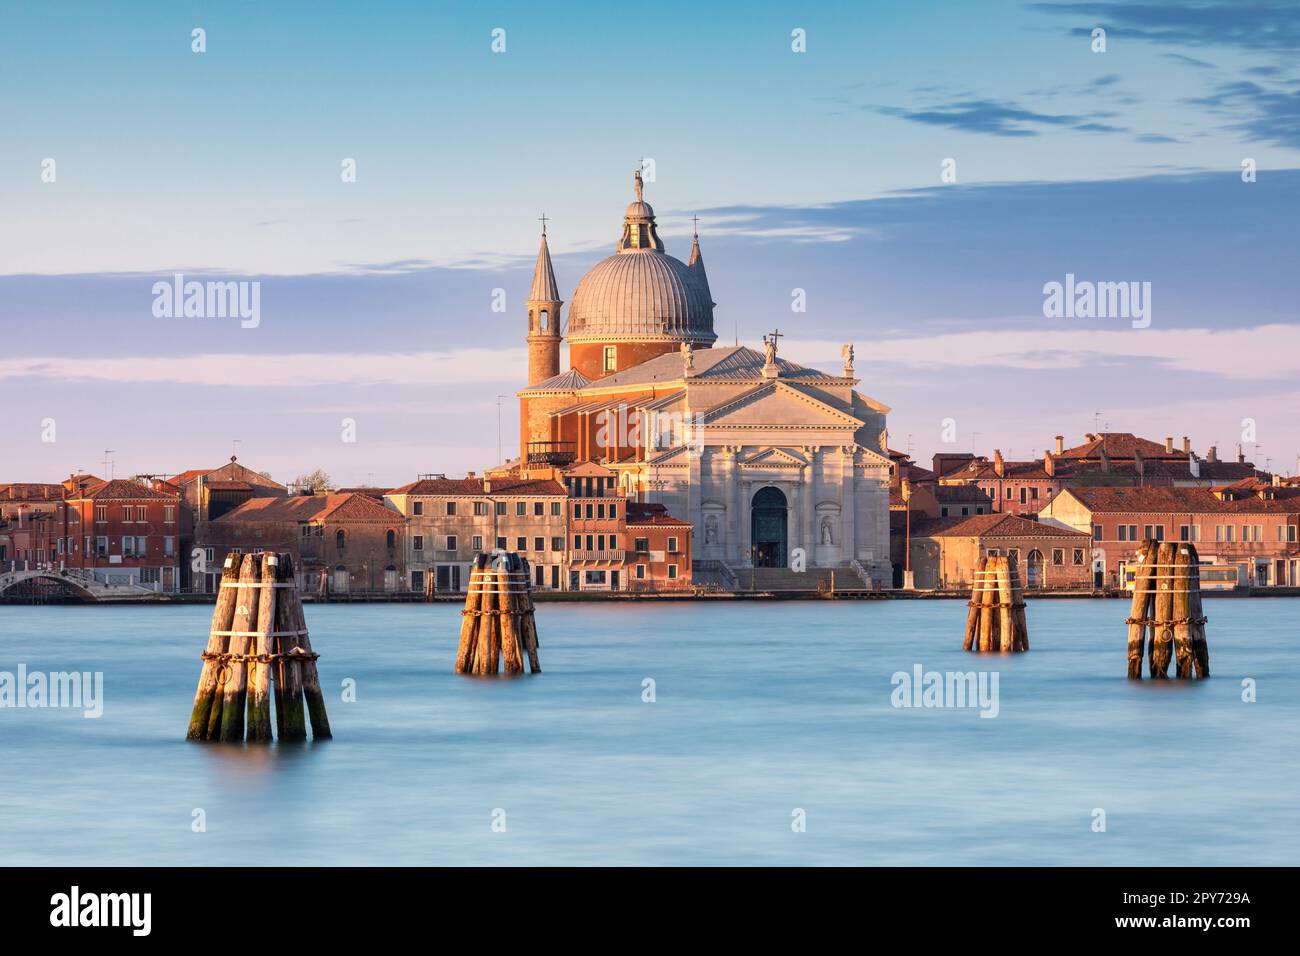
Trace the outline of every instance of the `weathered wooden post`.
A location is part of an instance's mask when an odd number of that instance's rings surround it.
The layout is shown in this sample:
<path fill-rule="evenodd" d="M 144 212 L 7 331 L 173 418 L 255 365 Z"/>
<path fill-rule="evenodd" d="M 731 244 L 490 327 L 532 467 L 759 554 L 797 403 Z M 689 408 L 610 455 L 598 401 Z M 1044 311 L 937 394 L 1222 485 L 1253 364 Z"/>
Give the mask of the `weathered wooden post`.
<path fill-rule="evenodd" d="M 984 652 L 1022 652 L 1028 650 L 1028 639 L 1022 588 L 1019 580 L 1017 563 L 1012 556 L 991 555 L 981 559 L 974 572 L 963 649 Z"/>
<path fill-rule="evenodd" d="M 239 581 L 240 563 L 232 556 L 227 556 L 223 567 L 222 584 L 218 591 L 213 614 L 208 645 L 203 655 L 204 662 L 200 676 L 187 737 L 191 740 L 208 740 L 209 724 L 220 685 L 219 679 L 224 670 L 219 658 L 226 652 L 239 589 L 225 586 Z"/>
<path fill-rule="evenodd" d="M 304 695 L 314 740 L 332 737 L 316 667 L 317 654 L 312 651 L 291 555 L 267 553 L 227 559 L 204 661 L 187 739 L 259 743 L 271 743 L 276 733 L 283 742 L 305 740 Z M 272 731 L 272 699 L 275 718 Z"/>
<path fill-rule="evenodd" d="M 1141 679 L 1144 639 L 1148 642 L 1146 646 L 1149 676 L 1154 679 L 1167 679 L 1170 662 L 1176 659 L 1175 676 L 1181 680 L 1209 677 L 1208 646 L 1205 637 L 1198 554 L 1192 543 L 1169 544 L 1147 539 L 1139 550 L 1129 619 L 1128 674 L 1129 679 Z"/>
<path fill-rule="evenodd" d="M 225 685 L 220 739 L 224 742 L 241 742 L 245 737 L 246 676 L 246 664 L 249 636 L 256 624 L 258 609 L 258 593 L 256 585 L 260 583 L 260 561 L 252 553 L 243 555 L 240 577 L 237 584 L 238 596 L 230 637 L 227 666 L 229 674 Z"/>
<path fill-rule="evenodd" d="M 479 554 L 473 563 L 462 619 L 455 669 L 457 673 L 484 676 L 497 674 L 502 668 L 507 677 L 524 673 L 524 655 L 526 651 L 530 673 L 540 673 L 537 650 L 538 645 L 527 562 L 515 553 L 496 552 L 491 555 Z"/>

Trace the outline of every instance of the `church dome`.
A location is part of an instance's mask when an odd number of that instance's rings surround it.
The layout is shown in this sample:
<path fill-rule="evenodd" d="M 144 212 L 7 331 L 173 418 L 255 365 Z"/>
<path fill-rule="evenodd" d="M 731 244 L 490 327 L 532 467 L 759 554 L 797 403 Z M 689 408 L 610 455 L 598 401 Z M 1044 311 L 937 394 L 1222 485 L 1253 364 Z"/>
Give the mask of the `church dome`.
<path fill-rule="evenodd" d="M 712 303 L 686 265 L 677 259 L 651 248 L 632 252 L 620 252 L 601 261 L 583 277 L 574 293 L 569 314 L 568 341 L 599 341 L 665 339 L 710 343 L 714 340 Z"/>
<path fill-rule="evenodd" d="M 639 170 L 635 176 L 636 200 L 627 207 L 616 253 L 597 264 L 579 282 L 570 305 L 567 337 L 570 343 L 633 341 L 677 341 L 707 346 L 715 341 L 712 297 L 701 270 L 695 270 L 665 252 L 657 231 L 652 207 L 641 198 L 642 183 Z"/>

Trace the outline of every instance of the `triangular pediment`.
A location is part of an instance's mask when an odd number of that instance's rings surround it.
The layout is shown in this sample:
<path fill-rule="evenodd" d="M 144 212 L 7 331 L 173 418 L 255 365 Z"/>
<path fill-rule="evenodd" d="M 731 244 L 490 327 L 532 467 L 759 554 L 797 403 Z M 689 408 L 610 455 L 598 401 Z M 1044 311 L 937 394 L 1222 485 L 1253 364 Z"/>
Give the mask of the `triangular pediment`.
<path fill-rule="evenodd" d="M 801 467 L 807 464 L 807 460 L 794 451 L 777 447 L 760 449 L 739 463 L 743 466 L 779 467 Z"/>
<path fill-rule="evenodd" d="M 789 426 L 828 427 L 857 429 L 864 426 L 865 422 L 808 394 L 798 387 L 776 380 L 748 390 L 704 413 L 704 422 L 710 425 Z"/>

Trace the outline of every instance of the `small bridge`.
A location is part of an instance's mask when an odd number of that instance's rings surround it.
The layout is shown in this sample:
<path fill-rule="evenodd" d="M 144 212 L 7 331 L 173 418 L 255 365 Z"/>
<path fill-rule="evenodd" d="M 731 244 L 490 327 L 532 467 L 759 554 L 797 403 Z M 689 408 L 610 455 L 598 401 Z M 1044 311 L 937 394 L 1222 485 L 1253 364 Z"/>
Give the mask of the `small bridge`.
<path fill-rule="evenodd" d="M 32 570 L 0 572 L 0 601 L 9 600 L 29 595 L 32 589 L 21 586 L 30 582 L 39 588 L 42 584 L 55 585 L 54 594 L 59 590 L 88 602 L 127 600 L 158 599 L 161 595 L 152 588 L 144 585 L 124 584 L 107 584 L 94 578 L 92 574 L 76 569 L 61 570 Z"/>

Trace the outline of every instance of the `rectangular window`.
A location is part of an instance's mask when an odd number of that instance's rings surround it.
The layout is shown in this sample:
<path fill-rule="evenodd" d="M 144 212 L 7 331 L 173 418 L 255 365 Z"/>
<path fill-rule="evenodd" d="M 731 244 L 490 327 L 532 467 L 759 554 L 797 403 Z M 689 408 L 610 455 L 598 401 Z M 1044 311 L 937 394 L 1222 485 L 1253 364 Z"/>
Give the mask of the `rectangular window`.
<path fill-rule="evenodd" d="M 557 501 L 552 501 L 550 507 L 550 514 L 553 516 L 561 516 L 561 502 Z"/>
<path fill-rule="evenodd" d="M 1287 525 L 1287 534 L 1286 538 L 1287 542 L 1292 543 L 1297 542 L 1297 525 Z"/>
<path fill-rule="evenodd" d="M 488 510 L 487 503 L 482 501 L 474 501 L 474 514 L 478 516 L 484 516 L 488 514 Z"/>
<path fill-rule="evenodd" d="M 594 550 L 593 545 L 594 541 L 592 535 L 587 535 L 585 540 L 586 546 L 586 550 L 590 551 Z"/>
<path fill-rule="evenodd" d="M 412 535 L 412 547 L 414 552 L 422 552 L 424 549 L 424 535 Z"/>
<path fill-rule="evenodd" d="M 543 565 L 539 564 L 535 566 L 535 584 L 538 588 L 544 586 L 544 575 L 545 569 Z"/>
<path fill-rule="evenodd" d="M 639 580 L 644 580 L 646 576 L 646 565 L 642 564 L 638 564 L 636 567 L 636 578 Z"/>
<path fill-rule="evenodd" d="M 479 552 L 483 550 L 483 537 L 480 535 L 474 535 L 472 538 L 472 547 L 474 551 Z"/>
<path fill-rule="evenodd" d="M 122 540 L 122 556 L 127 557 L 134 556 L 134 536 L 124 536 Z"/>
<path fill-rule="evenodd" d="M 524 536 L 516 536 L 516 544 L 515 551 L 525 551 L 527 548 L 527 538 Z"/>
<path fill-rule="evenodd" d="M 95 506 L 95 521 L 107 521 L 107 506 Z"/>
<path fill-rule="evenodd" d="M 604 372 L 609 373 L 616 371 L 617 364 L 616 355 L 616 347 L 612 346 L 606 346 L 603 350 L 603 368 Z"/>
<path fill-rule="evenodd" d="M 1104 529 L 1102 525 L 1093 525 L 1093 541 L 1103 541 Z"/>
<path fill-rule="evenodd" d="M 562 537 L 557 536 L 551 538 L 551 550 L 556 551 L 562 551 L 564 546 L 564 541 Z"/>
<path fill-rule="evenodd" d="M 414 501 L 412 504 L 412 516 L 423 516 L 423 501 Z"/>
<path fill-rule="evenodd" d="M 516 516 L 527 516 L 527 503 L 523 501 L 516 502 Z"/>
<path fill-rule="evenodd" d="M 611 550 L 617 550 L 618 546 L 618 536 L 613 534 L 609 535 L 609 546 Z"/>
<path fill-rule="evenodd" d="M 670 554 L 674 554 L 678 553 L 678 539 L 675 537 L 669 537 L 667 540 L 667 552 Z"/>
<path fill-rule="evenodd" d="M 669 564 L 667 567 L 667 576 L 669 580 L 675 580 L 678 576 L 678 566 L 675 564 Z"/>
<path fill-rule="evenodd" d="M 602 551 L 606 550 L 605 544 L 606 542 L 605 534 L 601 534 L 597 536 L 597 550 Z"/>
<path fill-rule="evenodd" d="M 1065 554 L 1064 549 L 1057 548 L 1052 550 L 1052 563 L 1056 566 L 1063 566 L 1065 562 Z"/>
<path fill-rule="evenodd" d="M 1072 554 L 1072 563 L 1076 566 L 1083 566 L 1085 563 L 1085 551 L 1081 548 L 1074 548 Z"/>
<path fill-rule="evenodd" d="M 545 507 L 544 502 L 539 501 L 534 503 L 534 510 L 533 512 L 535 516 L 543 516 L 545 513 Z"/>
<path fill-rule="evenodd" d="M 581 519 L 582 515 L 582 506 L 579 504 L 575 504 L 573 507 L 573 517 L 576 519 Z"/>
<path fill-rule="evenodd" d="M 1030 488 L 1030 496 L 1031 500 L 1037 502 L 1039 499 L 1039 488 L 1035 486 Z"/>
<path fill-rule="evenodd" d="M 496 507 L 495 511 L 498 516 L 505 516 L 507 513 L 507 504 L 503 501 L 496 502 Z"/>
<path fill-rule="evenodd" d="M 458 538 L 454 535 L 448 535 L 446 538 L 446 551 L 456 551 L 458 547 Z"/>
<path fill-rule="evenodd" d="M 597 518 L 604 519 L 605 517 L 605 505 L 601 503 L 597 505 Z"/>
<path fill-rule="evenodd" d="M 1019 499 L 1021 504 L 1027 503 L 1027 489 L 1022 486 L 1019 490 Z"/>
<path fill-rule="evenodd" d="M 507 538 L 504 536 L 498 536 L 496 539 L 496 548 L 503 551 L 507 549 Z"/>
<path fill-rule="evenodd" d="M 580 535 L 574 535 L 573 546 L 574 550 L 581 550 L 582 544 L 582 539 Z"/>
<path fill-rule="evenodd" d="M 175 538 L 171 536 L 164 536 L 164 555 L 168 557 L 174 556 L 175 552 Z"/>
<path fill-rule="evenodd" d="M 446 516 L 457 516 L 457 502 L 453 500 L 446 502 Z"/>
<path fill-rule="evenodd" d="M 593 518 L 593 504 L 587 503 L 585 510 L 585 516 L 588 520 Z"/>
<path fill-rule="evenodd" d="M 174 506 L 165 506 L 164 511 L 164 521 L 167 523 L 173 523 L 175 520 L 175 510 Z"/>
<path fill-rule="evenodd" d="M 123 506 L 123 520 L 126 522 L 130 522 L 132 519 L 132 506 Z"/>
<path fill-rule="evenodd" d="M 1005 499 L 1012 500 L 1013 496 L 1013 490 L 1009 485 L 1006 489 Z"/>
<path fill-rule="evenodd" d="M 649 549 L 648 544 L 648 538 L 635 538 L 634 543 L 635 551 L 638 553 L 648 553 Z"/>
<path fill-rule="evenodd" d="M 533 551 L 545 551 L 545 537 L 534 537 L 533 542 Z"/>

